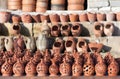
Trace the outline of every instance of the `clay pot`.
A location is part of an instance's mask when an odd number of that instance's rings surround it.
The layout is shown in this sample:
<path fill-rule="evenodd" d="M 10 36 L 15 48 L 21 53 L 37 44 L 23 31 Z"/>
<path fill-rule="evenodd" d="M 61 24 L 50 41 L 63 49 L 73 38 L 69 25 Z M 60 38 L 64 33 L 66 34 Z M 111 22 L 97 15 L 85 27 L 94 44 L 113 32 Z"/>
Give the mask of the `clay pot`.
<path fill-rule="evenodd" d="M 105 21 L 106 18 L 106 14 L 104 13 L 97 13 L 97 21 Z"/>
<path fill-rule="evenodd" d="M 5 47 L 7 51 L 13 51 L 13 47 L 14 49 L 13 44 L 13 38 L 11 37 L 6 37 L 4 41 L 5 41 Z"/>
<path fill-rule="evenodd" d="M 106 20 L 109 21 L 115 21 L 116 17 L 115 13 L 110 12 L 106 14 Z"/>
<path fill-rule="evenodd" d="M 72 37 L 68 37 L 68 38 L 65 42 L 65 47 L 66 51 L 71 53 L 75 50 L 76 46 L 76 43 L 74 38 Z"/>
<path fill-rule="evenodd" d="M 21 30 L 21 25 L 17 23 L 14 23 L 12 26 L 11 32 L 12 30 L 12 35 L 19 35 Z"/>
<path fill-rule="evenodd" d="M 21 22 L 21 17 L 18 15 L 12 15 L 12 21 L 13 23 L 17 23 Z"/>
<path fill-rule="evenodd" d="M 2 23 L 9 22 L 11 14 L 10 12 L 0 12 L 0 18 L 1 16 L 0 23 Z"/>
<path fill-rule="evenodd" d="M 96 13 L 87 12 L 89 13 L 87 13 L 88 19 L 90 22 L 95 22 L 97 19 Z"/>
<path fill-rule="evenodd" d="M 60 17 L 60 21 L 64 23 L 64 22 L 68 22 L 69 21 L 69 17 L 68 14 L 61 14 L 59 15 Z"/>
<path fill-rule="evenodd" d="M 47 20 L 48 23 L 50 21 L 49 16 L 48 14 L 43 14 L 40 16 L 41 22 L 44 22 L 44 20 Z"/>
<path fill-rule="evenodd" d="M 35 5 L 22 5 L 22 11 L 25 12 L 34 12 L 35 10 Z"/>
<path fill-rule="evenodd" d="M 31 15 L 27 14 L 23 14 L 21 17 L 22 22 L 25 23 L 32 23 L 32 19 Z"/>
<path fill-rule="evenodd" d="M 112 23 L 106 23 L 106 25 L 104 27 L 104 32 L 106 36 L 112 36 L 112 35 L 114 31 L 114 24 Z"/>
<path fill-rule="evenodd" d="M 1 66 L 1 70 L 2 76 L 11 76 L 12 74 L 12 66 L 8 61 L 10 60 L 6 59 L 5 63 Z"/>
<path fill-rule="evenodd" d="M 95 22 L 94 25 L 94 30 L 93 31 L 95 36 L 97 37 L 101 37 L 103 34 L 103 27 L 104 29 L 103 24 L 99 23 L 100 22 Z"/>
<path fill-rule="evenodd" d="M 39 23 L 40 21 L 40 14 L 36 15 L 32 15 L 31 17 L 33 18 L 34 22 Z"/>
<path fill-rule="evenodd" d="M 84 4 L 85 0 L 73 0 L 75 1 L 72 0 L 68 0 L 68 4 Z"/>
<path fill-rule="evenodd" d="M 60 38 L 56 38 L 56 39 L 53 45 L 52 49 L 56 51 L 62 52 L 64 47 L 63 42 L 64 41 Z"/>
<path fill-rule="evenodd" d="M 32 60 L 34 59 L 31 59 L 27 64 L 25 68 L 25 72 L 27 76 L 35 76 L 36 72 L 36 66 Z"/>
<path fill-rule="evenodd" d="M 83 22 L 88 21 L 88 18 L 86 13 L 81 13 L 80 15 L 79 13 L 79 18 L 80 22 Z"/>
<path fill-rule="evenodd" d="M 27 38 L 25 42 L 26 48 L 27 50 L 31 50 L 29 51 L 33 53 L 34 52 L 36 47 L 35 38 L 34 37 L 30 37 L 28 38 Z"/>
<path fill-rule="evenodd" d="M 75 62 L 72 66 L 72 76 L 78 76 L 82 75 L 82 71 L 83 73 L 82 68 L 82 67 L 79 63 L 79 59 L 77 58 L 76 57 Z"/>
<path fill-rule="evenodd" d="M 117 76 L 119 72 L 119 66 L 117 62 L 116 62 L 114 58 L 112 58 L 112 60 L 109 66 L 108 67 L 108 76 Z"/>
<path fill-rule="evenodd" d="M 84 10 L 84 5 L 80 4 L 69 4 L 67 8 L 69 10 L 74 10 L 72 11 L 80 10 Z"/>
<path fill-rule="evenodd" d="M 83 69 L 84 76 L 90 76 L 94 75 L 95 70 L 92 58 L 91 59 L 90 54 L 88 54 L 86 63 L 84 64 Z"/>
<path fill-rule="evenodd" d="M 60 25 L 56 24 L 57 25 L 52 25 L 51 30 L 51 35 L 55 37 L 58 37 L 60 34 Z"/>
<path fill-rule="evenodd" d="M 50 17 L 50 21 L 53 23 L 59 22 L 59 15 L 57 14 L 50 14 L 49 17 Z"/>
<path fill-rule="evenodd" d="M 69 36 L 70 35 L 71 27 L 67 24 L 62 24 L 61 29 L 61 35 L 64 36 Z"/>
<path fill-rule="evenodd" d="M 23 4 L 28 5 L 32 5 L 36 4 L 36 1 L 34 0 L 28 1 L 30 0 L 23 0 L 22 2 L 22 6 Z"/>
<path fill-rule="evenodd" d="M 77 22 L 78 20 L 78 14 L 69 14 L 70 23 L 71 22 Z"/>
<path fill-rule="evenodd" d="M 3 51 L 5 46 L 4 42 L 4 38 L 2 37 L 0 37 L 0 50 Z"/>
<path fill-rule="evenodd" d="M 46 76 L 48 72 L 48 67 L 45 63 L 43 59 L 41 59 L 40 63 L 37 65 L 36 70 L 38 74 L 38 76 Z"/>
<path fill-rule="evenodd" d="M 57 75 L 59 72 L 59 68 L 56 64 L 55 60 L 53 59 L 51 59 L 52 63 L 52 64 L 49 68 L 50 77 L 51 76 L 57 76 Z"/>
<path fill-rule="evenodd" d="M 76 23 L 77 24 L 73 24 L 71 28 L 72 35 L 75 36 L 79 36 L 80 35 L 82 30 L 81 25 Z"/>
<path fill-rule="evenodd" d="M 96 77 L 97 76 L 104 76 L 106 74 L 107 68 L 107 67 L 103 60 L 102 56 L 100 56 L 97 58 L 99 61 L 95 66 Z"/>
<path fill-rule="evenodd" d="M 69 76 L 71 72 L 71 67 L 69 63 L 67 63 L 65 59 L 63 59 L 63 63 L 61 65 L 60 63 L 59 71 L 60 69 L 60 74 L 63 76 Z"/>
<path fill-rule="evenodd" d="M 79 53 L 83 53 L 87 52 L 88 46 L 87 45 L 87 41 L 86 43 L 85 39 L 81 38 L 79 38 L 77 44 L 76 43 L 77 50 Z"/>
<path fill-rule="evenodd" d="M 13 72 L 15 75 L 16 76 L 23 76 L 25 67 L 24 66 L 24 65 L 21 59 L 16 60 L 18 61 L 13 65 Z"/>
<path fill-rule="evenodd" d="M 98 54 L 101 50 L 103 46 L 103 44 L 95 42 L 92 42 L 88 44 L 89 48 L 90 48 L 91 52 L 98 52 Z"/>
<path fill-rule="evenodd" d="M 116 15 L 116 20 L 119 21 L 120 21 L 120 12 L 117 12 Z"/>

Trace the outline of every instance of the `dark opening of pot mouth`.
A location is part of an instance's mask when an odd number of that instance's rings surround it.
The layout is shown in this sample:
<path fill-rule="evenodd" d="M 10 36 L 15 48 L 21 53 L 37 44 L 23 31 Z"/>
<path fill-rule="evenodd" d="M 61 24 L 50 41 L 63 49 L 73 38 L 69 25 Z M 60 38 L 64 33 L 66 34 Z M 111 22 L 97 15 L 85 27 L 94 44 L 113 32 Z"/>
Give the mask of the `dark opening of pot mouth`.
<path fill-rule="evenodd" d="M 74 25 L 76 26 L 73 26 L 73 30 L 78 30 L 79 26 L 78 25 Z"/>
<path fill-rule="evenodd" d="M 54 45 L 56 47 L 60 47 L 61 45 L 61 43 L 59 42 L 55 42 Z"/>
<path fill-rule="evenodd" d="M 105 28 L 108 29 L 111 27 L 110 23 L 109 25 L 108 23 Z"/>
<path fill-rule="evenodd" d="M 96 30 L 100 30 L 101 25 L 96 25 L 95 28 Z"/>
<path fill-rule="evenodd" d="M 18 25 L 14 25 L 13 28 L 13 30 L 19 30 L 19 26 Z"/>
<path fill-rule="evenodd" d="M 94 52 L 97 52 L 98 48 L 97 47 L 93 47 L 90 49 Z"/>
<path fill-rule="evenodd" d="M 52 28 L 53 31 L 57 31 L 58 29 L 58 28 L 55 24 Z"/>
<path fill-rule="evenodd" d="M 66 42 L 66 47 L 71 47 L 72 45 L 72 40 L 71 42 L 70 40 Z"/>
<path fill-rule="evenodd" d="M 63 27 L 62 25 L 62 30 L 67 30 L 68 29 L 68 25 L 64 25 Z"/>
<path fill-rule="evenodd" d="M 79 41 L 79 47 L 81 47 L 85 45 L 85 42 L 81 41 L 80 43 Z"/>

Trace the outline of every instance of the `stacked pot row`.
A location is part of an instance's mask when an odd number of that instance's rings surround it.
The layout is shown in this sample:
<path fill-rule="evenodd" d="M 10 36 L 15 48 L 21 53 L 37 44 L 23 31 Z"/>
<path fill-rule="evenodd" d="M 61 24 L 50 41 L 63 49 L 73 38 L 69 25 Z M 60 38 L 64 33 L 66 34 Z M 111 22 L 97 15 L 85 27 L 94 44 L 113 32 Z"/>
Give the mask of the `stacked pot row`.
<path fill-rule="evenodd" d="M 90 54 L 86 52 L 86 53 L 81 54 L 75 51 L 71 54 L 70 54 L 67 52 L 63 53 L 65 54 L 61 54 L 57 51 L 53 51 L 55 52 L 52 54 L 50 52 L 47 48 L 46 51 L 37 51 L 33 54 L 28 50 L 24 50 L 22 53 L 20 50 L 10 51 L 11 52 L 7 51 L 7 52 L 0 51 L 0 62 L 2 76 L 13 76 L 11 75 L 18 76 L 25 76 L 23 75 L 30 76 L 37 76 L 35 75 L 42 76 L 49 76 L 47 75 L 54 76 L 71 76 L 69 75 L 76 76 L 82 76 L 80 75 L 89 76 L 94 76 L 92 75 L 101 76 L 106 76 L 104 75 L 113 76 L 117 76 L 119 72 L 119 66 L 118 62 L 114 58 L 110 53 L 107 54 L 103 60 L 102 56 L 98 53 L 94 53 Z"/>

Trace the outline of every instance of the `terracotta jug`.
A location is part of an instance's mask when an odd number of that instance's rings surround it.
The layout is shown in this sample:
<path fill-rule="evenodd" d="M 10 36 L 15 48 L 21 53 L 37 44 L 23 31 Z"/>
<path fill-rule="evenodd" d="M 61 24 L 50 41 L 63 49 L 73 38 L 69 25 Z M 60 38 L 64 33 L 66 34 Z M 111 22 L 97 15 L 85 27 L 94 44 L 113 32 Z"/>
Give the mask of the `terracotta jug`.
<path fill-rule="evenodd" d="M 7 51 L 13 51 L 13 47 L 14 49 L 13 44 L 13 37 L 6 37 L 5 40 L 5 47 Z"/>
<path fill-rule="evenodd" d="M 89 48 L 90 48 L 91 52 L 98 52 L 98 53 L 102 50 L 103 46 L 103 44 L 102 43 L 92 42 L 88 44 Z"/>
<path fill-rule="evenodd" d="M 72 25 L 71 30 L 73 36 L 79 36 L 80 35 L 82 30 L 81 25 L 82 24 L 78 24 L 76 23 Z"/>
<path fill-rule="evenodd" d="M 104 32 L 106 36 L 112 36 L 114 31 L 114 24 L 112 23 L 106 23 L 106 25 L 104 27 Z"/>
<path fill-rule="evenodd" d="M 0 49 L 1 51 L 4 50 L 5 45 L 4 42 L 4 38 L 2 37 L 0 37 Z"/>
<path fill-rule="evenodd" d="M 45 50 L 48 46 L 48 40 L 45 34 L 44 33 L 40 33 L 37 40 L 36 41 L 36 45 L 38 50 L 42 51 L 46 51 Z"/>
<path fill-rule="evenodd" d="M 90 76 L 94 75 L 95 70 L 92 58 L 91 59 L 90 54 L 87 54 L 87 60 L 83 67 L 83 70 L 84 76 Z"/>
<path fill-rule="evenodd" d="M 116 17 L 115 13 L 111 12 L 110 12 L 106 14 L 106 20 L 109 21 L 115 21 Z"/>
<path fill-rule="evenodd" d="M 95 37 L 101 37 L 103 34 L 103 27 L 104 29 L 103 24 L 99 23 L 100 22 L 95 22 L 94 25 L 94 30 L 93 30 Z"/>
<path fill-rule="evenodd" d="M 48 67 L 45 63 L 43 59 L 42 58 L 39 64 L 38 64 L 36 68 L 38 75 L 39 76 L 46 76 L 48 72 Z"/>
<path fill-rule="evenodd" d="M 112 57 L 111 62 L 108 67 L 108 76 L 117 76 L 119 72 L 119 66 L 117 62 L 116 62 L 114 58 L 113 59 Z"/>
<path fill-rule="evenodd" d="M 96 13 L 92 12 L 88 12 L 87 14 L 89 22 L 90 21 L 91 22 L 95 22 L 97 19 Z"/>
<path fill-rule="evenodd" d="M 64 44 L 63 46 L 64 43 L 62 39 L 60 38 L 56 38 L 55 42 L 54 43 L 52 48 L 53 50 L 62 52 L 64 48 Z"/>
<path fill-rule="evenodd" d="M 71 53 L 75 50 L 76 46 L 76 43 L 74 38 L 72 37 L 68 37 L 68 38 L 65 42 L 65 47 L 66 51 Z"/>
<path fill-rule="evenodd" d="M 13 72 L 15 76 L 23 76 L 25 68 L 21 58 L 17 60 L 17 61 L 13 66 Z"/>
<path fill-rule="evenodd" d="M 69 14 L 70 23 L 71 22 L 77 22 L 79 18 L 78 19 L 78 14 Z"/>
<path fill-rule="evenodd" d="M 1 70 L 2 76 L 11 76 L 13 71 L 12 70 L 12 66 L 8 61 L 10 60 L 6 59 L 5 63 L 1 66 Z"/>
<path fill-rule="evenodd" d="M 48 36 L 49 36 L 50 32 L 50 27 L 49 27 L 46 19 L 42 24 L 41 31 L 43 33 Z"/>
<path fill-rule="evenodd" d="M 11 29 L 12 35 L 19 35 L 21 30 L 21 25 L 17 23 L 15 23 L 11 26 L 13 27 Z"/>
<path fill-rule="evenodd" d="M 68 63 L 67 63 L 65 59 L 63 59 L 63 63 L 59 65 L 61 66 L 59 68 L 61 76 L 69 76 L 71 73 L 71 65 Z"/>
<path fill-rule="evenodd" d="M 97 13 L 97 21 L 105 21 L 106 19 L 106 14 L 101 12 L 102 13 Z"/>
<path fill-rule="evenodd" d="M 86 39 L 80 38 L 79 37 L 77 44 L 76 43 L 77 50 L 79 53 L 83 53 L 87 52 L 88 46 L 86 41 L 84 40 Z"/>
<path fill-rule="evenodd" d="M 59 68 L 56 64 L 55 60 L 53 59 L 51 59 L 52 63 L 49 68 L 50 77 L 51 76 L 57 76 L 59 72 Z"/>
<path fill-rule="evenodd" d="M 98 62 L 95 66 L 96 77 L 97 76 L 104 76 L 106 74 L 107 68 L 107 67 L 102 57 L 103 56 L 98 56 L 97 59 Z"/>
<path fill-rule="evenodd" d="M 69 36 L 70 35 L 71 27 L 70 28 L 69 24 L 65 24 L 67 23 L 63 24 L 62 23 L 61 30 L 61 35 L 64 36 Z"/>
<path fill-rule="evenodd" d="M 79 63 L 79 58 L 77 58 L 76 57 L 75 62 L 72 66 L 72 76 L 78 76 L 82 75 L 82 67 Z"/>
<path fill-rule="evenodd" d="M 51 30 L 51 35 L 55 37 L 58 37 L 60 34 L 60 25 L 58 24 L 54 24 L 56 25 L 52 25 Z"/>
<path fill-rule="evenodd" d="M 36 66 L 33 61 L 33 58 L 31 58 L 31 59 L 27 64 L 25 68 L 25 72 L 27 76 L 35 76 L 36 74 Z"/>
<path fill-rule="evenodd" d="M 29 50 L 31 50 L 29 51 L 33 53 L 34 52 L 36 47 L 35 38 L 33 37 L 28 37 L 30 38 L 26 38 L 25 45 L 26 43 L 26 49 Z"/>

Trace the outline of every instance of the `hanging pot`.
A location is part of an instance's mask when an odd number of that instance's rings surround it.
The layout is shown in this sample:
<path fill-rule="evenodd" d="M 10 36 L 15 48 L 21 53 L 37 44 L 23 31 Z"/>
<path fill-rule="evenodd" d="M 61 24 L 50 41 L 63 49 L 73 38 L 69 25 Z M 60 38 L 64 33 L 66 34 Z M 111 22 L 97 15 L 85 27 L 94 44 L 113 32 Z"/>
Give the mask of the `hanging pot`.
<path fill-rule="evenodd" d="M 0 12 L 0 18 L 1 16 L 0 23 L 2 23 L 9 22 L 10 20 L 11 13 L 9 12 Z"/>
<path fill-rule="evenodd" d="M 15 23 L 19 23 L 21 21 L 21 17 L 18 15 L 12 15 L 12 22 Z"/>
<path fill-rule="evenodd" d="M 22 16 L 21 14 L 21 19 L 23 23 L 32 23 L 32 19 L 31 15 L 27 14 L 23 14 Z"/>
<path fill-rule="evenodd" d="M 88 19 L 90 22 L 95 22 L 97 19 L 96 13 L 89 12 L 87 13 Z"/>
<path fill-rule="evenodd" d="M 115 13 L 110 12 L 106 14 L 106 20 L 109 21 L 115 21 L 116 17 Z"/>
<path fill-rule="evenodd" d="M 79 21 L 82 22 L 88 21 L 88 18 L 86 13 L 82 13 L 80 14 L 79 15 Z"/>
<path fill-rule="evenodd" d="M 69 14 L 70 23 L 71 22 L 77 22 L 78 20 L 78 14 Z"/>
<path fill-rule="evenodd" d="M 104 13 L 97 13 L 97 21 L 105 21 L 106 19 L 106 14 Z"/>

